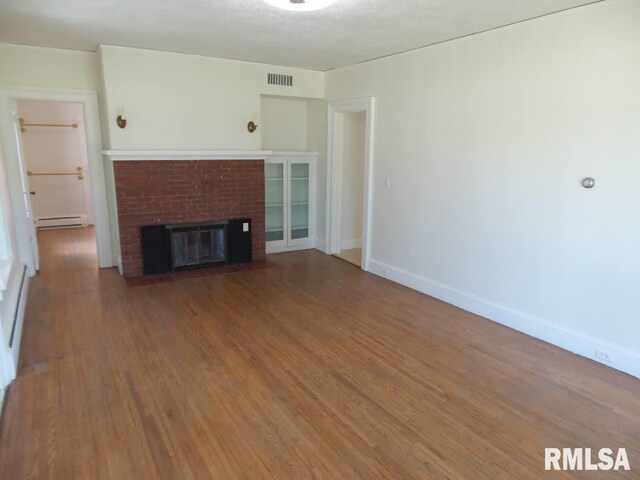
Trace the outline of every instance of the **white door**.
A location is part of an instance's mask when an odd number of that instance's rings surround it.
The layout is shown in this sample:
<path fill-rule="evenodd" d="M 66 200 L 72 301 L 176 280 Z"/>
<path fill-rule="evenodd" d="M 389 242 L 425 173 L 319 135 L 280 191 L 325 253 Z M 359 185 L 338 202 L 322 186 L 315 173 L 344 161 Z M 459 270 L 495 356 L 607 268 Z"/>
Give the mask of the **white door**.
<path fill-rule="evenodd" d="M 39 270 L 39 250 L 37 240 L 37 234 L 31 199 L 27 174 L 27 168 L 23 145 L 17 106 L 15 99 L 12 104 L 12 109 L 14 124 L 14 129 L 16 140 L 21 179 L 21 185 L 25 206 L 26 218 L 29 228 L 30 245 L 32 254 L 33 263 L 33 267 L 36 271 Z"/>

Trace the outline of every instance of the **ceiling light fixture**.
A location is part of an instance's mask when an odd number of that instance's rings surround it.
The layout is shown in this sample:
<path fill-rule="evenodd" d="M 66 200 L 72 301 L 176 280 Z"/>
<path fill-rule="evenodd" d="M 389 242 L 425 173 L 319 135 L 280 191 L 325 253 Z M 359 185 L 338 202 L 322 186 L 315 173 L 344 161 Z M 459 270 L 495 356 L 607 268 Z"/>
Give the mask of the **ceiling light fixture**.
<path fill-rule="evenodd" d="M 322 9 L 327 7 L 334 3 L 337 0 L 264 0 L 268 4 L 278 8 L 293 11 L 313 11 Z"/>

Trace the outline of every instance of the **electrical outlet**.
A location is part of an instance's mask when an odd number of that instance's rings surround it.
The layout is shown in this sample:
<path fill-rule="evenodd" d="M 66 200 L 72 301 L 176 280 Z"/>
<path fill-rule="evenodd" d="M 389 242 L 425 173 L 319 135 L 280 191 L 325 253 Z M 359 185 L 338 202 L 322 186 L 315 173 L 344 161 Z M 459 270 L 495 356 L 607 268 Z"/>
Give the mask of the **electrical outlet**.
<path fill-rule="evenodd" d="M 382 273 L 384 277 L 388 277 L 388 269 L 384 267 L 381 270 Z"/>
<path fill-rule="evenodd" d="M 390 179 L 388 176 L 384 181 L 384 185 L 385 189 L 390 189 Z"/>
<path fill-rule="evenodd" d="M 611 363 L 611 357 L 609 353 L 599 348 L 596 348 L 595 354 L 595 358 L 602 362 L 609 363 Z"/>

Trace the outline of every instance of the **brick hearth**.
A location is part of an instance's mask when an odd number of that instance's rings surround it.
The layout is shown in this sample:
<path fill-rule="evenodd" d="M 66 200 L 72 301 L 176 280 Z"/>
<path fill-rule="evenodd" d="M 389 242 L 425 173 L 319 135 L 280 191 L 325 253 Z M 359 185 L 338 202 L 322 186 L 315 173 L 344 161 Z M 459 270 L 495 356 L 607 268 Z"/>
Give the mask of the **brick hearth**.
<path fill-rule="evenodd" d="M 142 275 L 142 257 L 140 235 L 140 227 L 144 225 L 181 223 L 247 217 L 252 219 L 252 233 L 253 261 L 265 260 L 265 199 L 264 162 L 260 160 L 202 160 L 148 161 L 113 161 L 114 168 L 123 273 L 127 277 Z"/>

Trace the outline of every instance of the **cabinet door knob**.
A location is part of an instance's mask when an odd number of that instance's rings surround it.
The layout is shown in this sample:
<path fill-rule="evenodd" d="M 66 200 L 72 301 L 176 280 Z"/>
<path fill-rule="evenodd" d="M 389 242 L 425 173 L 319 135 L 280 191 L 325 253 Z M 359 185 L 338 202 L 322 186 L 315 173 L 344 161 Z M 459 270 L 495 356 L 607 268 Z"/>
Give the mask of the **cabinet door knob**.
<path fill-rule="evenodd" d="M 35 196 L 36 195 L 36 191 L 32 191 L 28 192 L 31 193 L 29 194 Z"/>

